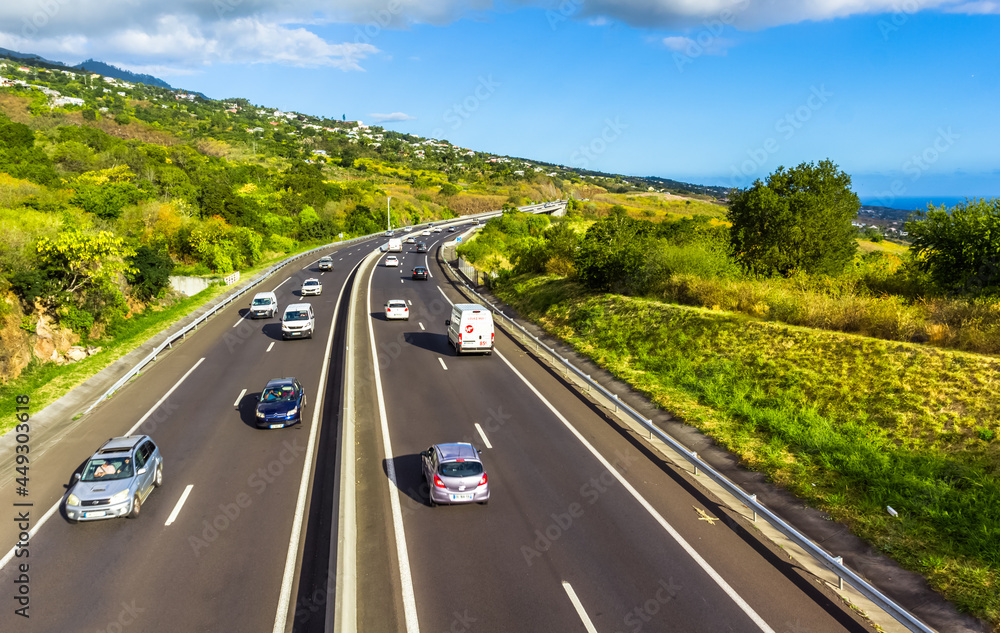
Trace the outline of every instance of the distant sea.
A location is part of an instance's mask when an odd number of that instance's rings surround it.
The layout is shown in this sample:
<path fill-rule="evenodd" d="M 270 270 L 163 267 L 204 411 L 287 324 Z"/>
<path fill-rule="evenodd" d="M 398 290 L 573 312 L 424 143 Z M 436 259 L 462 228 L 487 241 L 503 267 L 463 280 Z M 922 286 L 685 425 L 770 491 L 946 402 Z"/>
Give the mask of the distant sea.
<path fill-rule="evenodd" d="M 940 206 L 952 207 L 961 202 L 967 201 L 965 196 L 936 196 L 914 197 L 894 197 L 890 196 L 882 197 L 862 197 L 860 199 L 863 206 L 876 206 L 892 208 L 906 211 L 921 210 L 926 210 L 929 204 Z"/>

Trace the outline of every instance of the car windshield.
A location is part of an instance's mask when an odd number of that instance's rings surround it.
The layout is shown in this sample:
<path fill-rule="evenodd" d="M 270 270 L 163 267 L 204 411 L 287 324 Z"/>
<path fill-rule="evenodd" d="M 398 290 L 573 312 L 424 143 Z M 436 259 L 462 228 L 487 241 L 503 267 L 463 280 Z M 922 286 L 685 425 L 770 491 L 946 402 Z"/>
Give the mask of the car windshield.
<path fill-rule="evenodd" d="M 290 385 L 283 385 L 265 389 L 261 398 L 261 402 L 269 403 L 291 401 L 297 399 L 297 393 L 294 387 Z"/>
<path fill-rule="evenodd" d="M 291 321 L 308 320 L 308 312 L 304 310 L 297 310 L 295 311 L 289 311 L 285 313 L 285 321 Z"/>
<path fill-rule="evenodd" d="M 130 458 L 126 456 L 119 457 L 95 458 L 90 460 L 85 467 L 81 479 L 84 481 L 96 481 L 125 479 L 133 476 L 133 470 Z"/>
<path fill-rule="evenodd" d="M 304 283 L 305 286 L 314 286 L 319 285 L 319 282 L 314 280 L 310 280 L 305 282 Z"/>
<path fill-rule="evenodd" d="M 253 305 L 270 305 L 271 301 L 267 298 L 255 298 L 253 301 Z"/>
<path fill-rule="evenodd" d="M 439 475 L 449 477 L 469 477 L 479 475 L 483 473 L 483 467 L 481 463 L 476 461 L 453 461 L 440 464 L 439 469 Z"/>

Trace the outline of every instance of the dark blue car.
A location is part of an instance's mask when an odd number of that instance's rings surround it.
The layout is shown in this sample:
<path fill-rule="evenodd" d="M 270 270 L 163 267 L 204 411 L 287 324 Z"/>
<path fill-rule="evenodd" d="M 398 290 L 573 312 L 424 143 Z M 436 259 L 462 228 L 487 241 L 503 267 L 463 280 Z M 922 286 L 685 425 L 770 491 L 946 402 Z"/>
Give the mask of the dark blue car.
<path fill-rule="evenodd" d="M 258 428 L 281 428 L 301 421 L 302 408 L 306 405 L 306 397 L 302 386 L 296 378 L 280 378 L 270 380 L 260 394 L 256 410 L 256 424 Z"/>

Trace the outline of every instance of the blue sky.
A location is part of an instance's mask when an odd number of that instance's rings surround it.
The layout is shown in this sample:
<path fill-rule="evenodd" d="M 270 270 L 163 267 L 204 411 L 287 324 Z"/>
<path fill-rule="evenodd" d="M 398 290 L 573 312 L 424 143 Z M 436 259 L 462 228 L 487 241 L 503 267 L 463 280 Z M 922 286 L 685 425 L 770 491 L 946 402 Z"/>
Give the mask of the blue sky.
<path fill-rule="evenodd" d="M 1000 2 L 992 0 L 597 0 L 457 2 L 450 0 L 341 0 L 334 3 L 306 0 L 104 1 L 97 16 L 86 7 L 97 0 L 7 3 L 0 16 L 0 46 L 74 64 L 91 57 L 218 98 L 244 97 L 255 103 L 315 115 L 362 120 L 395 130 L 446 139 L 464 147 L 616 173 L 660 176 L 702 184 L 744 186 L 783 166 L 829 158 L 850 174 L 861 197 L 1000 196 Z"/>

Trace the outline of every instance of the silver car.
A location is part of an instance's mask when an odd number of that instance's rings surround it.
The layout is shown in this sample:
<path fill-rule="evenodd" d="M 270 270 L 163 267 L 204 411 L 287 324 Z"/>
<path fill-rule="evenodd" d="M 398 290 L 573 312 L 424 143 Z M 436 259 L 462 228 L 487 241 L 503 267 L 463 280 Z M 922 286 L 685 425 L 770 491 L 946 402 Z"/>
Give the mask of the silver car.
<path fill-rule="evenodd" d="M 162 485 L 163 469 L 163 459 L 159 450 L 151 438 L 145 435 L 111 438 L 89 459 L 81 472 L 75 475 L 75 482 L 66 498 L 65 507 L 67 518 L 71 521 L 86 521 L 120 517 L 136 518 L 139 514 L 142 504 L 154 488 Z"/>
<path fill-rule="evenodd" d="M 429 505 L 434 506 L 441 504 L 451 504 L 475 502 L 487 505 L 490 495 L 487 474 L 480 457 L 480 451 L 471 444 L 463 442 L 433 445 L 421 453 L 423 475 L 428 487 Z"/>

